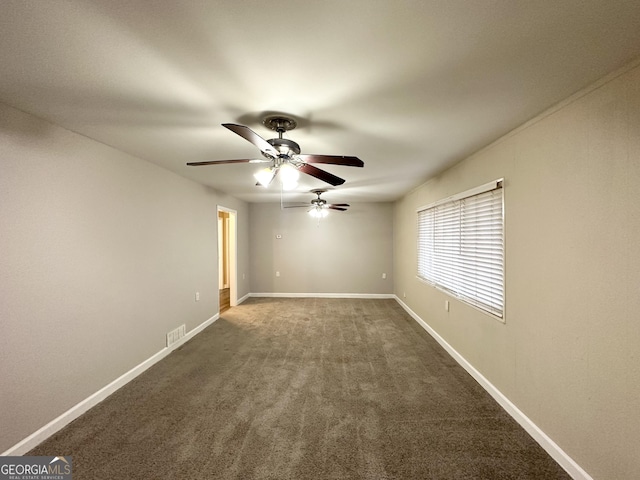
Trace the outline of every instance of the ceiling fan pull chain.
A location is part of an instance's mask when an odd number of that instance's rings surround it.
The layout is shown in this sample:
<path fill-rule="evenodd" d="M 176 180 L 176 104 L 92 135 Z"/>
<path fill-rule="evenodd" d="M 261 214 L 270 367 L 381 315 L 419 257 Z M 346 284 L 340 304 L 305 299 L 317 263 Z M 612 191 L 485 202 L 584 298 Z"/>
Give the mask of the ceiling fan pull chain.
<path fill-rule="evenodd" d="M 284 187 L 282 182 L 280 182 L 280 202 L 281 210 L 284 210 L 283 199 L 283 195 Z"/>

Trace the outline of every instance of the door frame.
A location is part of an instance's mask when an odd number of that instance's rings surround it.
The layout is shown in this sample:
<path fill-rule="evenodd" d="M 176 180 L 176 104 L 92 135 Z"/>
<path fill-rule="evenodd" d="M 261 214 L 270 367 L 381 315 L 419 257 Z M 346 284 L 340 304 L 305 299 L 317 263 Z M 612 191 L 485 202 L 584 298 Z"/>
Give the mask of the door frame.
<path fill-rule="evenodd" d="M 216 217 L 216 228 L 218 228 L 218 224 L 219 212 L 224 212 L 229 214 L 229 238 L 228 253 L 229 275 L 230 301 L 230 306 L 232 307 L 237 305 L 237 211 L 217 204 Z M 220 249 L 220 245 L 217 246 L 218 256 L 218 279 L 221 260 L 219 255 Z M 218 242 L 219 236 L 218 234 L 216 242 Z M 220 285 L 218 285 L 218 290 L 220 289 Z"/>

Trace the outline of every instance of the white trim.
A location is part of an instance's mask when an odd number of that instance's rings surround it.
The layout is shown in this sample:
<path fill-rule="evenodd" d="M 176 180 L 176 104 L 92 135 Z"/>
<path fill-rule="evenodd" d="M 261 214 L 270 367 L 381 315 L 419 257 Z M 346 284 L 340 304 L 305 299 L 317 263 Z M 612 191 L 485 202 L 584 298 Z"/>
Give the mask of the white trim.
<path fill-rule="evenodd" d="M 251 293 L 247 293 L 247 294 L 240 298 L 237 303 L 238 305 L 242 303 L 246 300 L 251 297 Z"/>
<path fill-rule="evenodd" d="M 523 427 L 546 452 L 575 480 L 593 480 L 591 476 L 583 469 L 512 402 L 490 382 L 432 328 L 395 295 L 396 300 L 406 312 L 424 328 L 492 397 L 493 397 L 501 407 Z"/>
<path fill-rule="evenodd" d="M 395 294 L 372 294 L 350 293 L 250 293 L 249 297 L 268 297 L 291 298 L 301 297 L 302 298 L 366 298 L 377 299 L 396 298 Z"/>
<path fill-rule="evenodd" d="M 218 204 L 217 207 L 217 217 L 220 211 L 230 213 L 230 222 L 231 232 L 229 256 L 230 270 L 229 274 L 230 278 L 230 306 L 232 307 L 238 305 L 237 296 L 237 219 L 237 211 Z M 218 258 L 218 262 L 220 262 L 220 258 Z"/>
<path fill-rule="evenodd" d="M 418 212 L 429 209 L 442 204 L 459 200 L 484 193 L 496 189 L 501 188 L 505 178 L 501 178 L 459 193 L 455 194 L 432 203 L 418 208 L 415 210 Z"/>
<path fill-rule="evenodd" d="M 219 318 L 218 313 L 190 331 L 183 337 L 169 347 L 164 348 L 110 383 L 72 407 L 68 410 L 4 452 L 0 456 L 19 456 L 23 455 L 57 432 L 94 406 L 134 379 L 153 365 L 164 358 L 177 348 L 181 346 Z"/>

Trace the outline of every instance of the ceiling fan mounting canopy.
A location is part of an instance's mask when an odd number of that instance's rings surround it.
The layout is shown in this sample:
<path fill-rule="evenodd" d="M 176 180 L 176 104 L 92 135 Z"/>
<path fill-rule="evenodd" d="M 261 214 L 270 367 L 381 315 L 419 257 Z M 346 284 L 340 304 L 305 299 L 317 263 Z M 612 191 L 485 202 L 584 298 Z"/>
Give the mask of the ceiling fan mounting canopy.
<path fill-rule="evenodd" d="M 280 115 L 267 115 L 262 122 L 266 127 L 279 133 L 295 129 L 297 126 L 297 122 L 293 118 Z"/>

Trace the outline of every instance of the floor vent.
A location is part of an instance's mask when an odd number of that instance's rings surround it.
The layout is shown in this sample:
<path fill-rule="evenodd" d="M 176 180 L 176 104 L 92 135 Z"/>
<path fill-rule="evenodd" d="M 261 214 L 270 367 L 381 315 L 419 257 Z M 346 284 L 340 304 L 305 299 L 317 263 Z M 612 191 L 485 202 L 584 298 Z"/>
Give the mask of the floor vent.
<path fill-rule="evenodd" d="M 167 333 L 167 347 L 168 347 L 176 343 L 179 339 L 183 338 L 186 334 L 186 325 L 184 324 L 177 328 Z"/>

